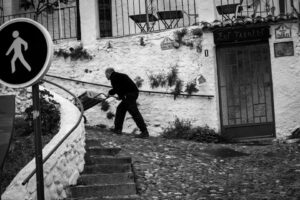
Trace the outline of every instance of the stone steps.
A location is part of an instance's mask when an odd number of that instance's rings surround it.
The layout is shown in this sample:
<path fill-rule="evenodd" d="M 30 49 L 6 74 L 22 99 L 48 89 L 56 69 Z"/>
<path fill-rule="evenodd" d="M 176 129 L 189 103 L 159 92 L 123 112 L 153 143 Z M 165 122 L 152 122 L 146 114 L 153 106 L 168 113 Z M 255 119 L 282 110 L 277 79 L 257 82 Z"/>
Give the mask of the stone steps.
<path fill-rule="evenodd" d="M 136 187 L 135 183 L 127 183 L 125 184 L 116 184 L 96 185 L 91 185 L 85 186 L 81 185 L 73 187 L 70 188 L 71 197 L 74 198 L 84 198 L 95 197 L 112 196 L 129 195 L 136 194 Z"/>
<path fill-rule="evenodd" d="M 140 200 L 140 197 L 137 195 L 123 195 L 121 196 L 111 196 L 97 197 L 83 198 L 85 199 L 81 198 L 68 198 L 65 200 Z"/>
<path fill-rule="evenodd" d="M 112 173 L 127 173 L 132 171 L 131 166 L 131 164 L 93 164 L 95 165 L 91 165 L 85 166 L 83 173 L 88 174 L 94 174 L 105 173 L 103 174 Z"/>
<path fill-rule="evenodd" d="M 102 148 L 100 140 L 90 138 L 86 140 L 86 153 L 85 158 L 86 164 L 84 169 L 82 173 L 77 182 L 76 186 L 69 187 L 67 190 L 68 197 L 67 200 L 135 200 L 140 199 L 137 194 L 136 185 L 134 181 L 134 175 L 132 169 L 132 160 L 129 156 L 124 157 L 119 154 L 121 150 L 120 148 Z"/>
<path fill-rule="evenodd" d="M 120 158 L 110 157 L 97 156 L 93 155 L 95 156 L 87 156 L 85 160 L 87 165 L 102 164 L 130 164 L 132 161 L 131 157 L 118 157 Z"/>
<path fill-rule="evenodd" d="M 130 183 L 134 183 L 134 177 L 133 173 L 129 172 L 127 173 L 120 173 L 102 174 L 83 174 L 78 180 L 77 184 L 80 185 L 90 185 L 109 184 L 113 184 Z"/>
<path fill-rule="evenodd" d="M 93 147 L 97 146 L 101 146 L 101 141 L 97 139 L 90 138 L 86 138 L 86 142 L 85 140 L 86 144 L 86 146 L 89 147 L 95 146 Z"/>
<path fill-rule="evenodd" d="M 86 149 L 87 152 L 86 152 L 88 156 L 96 155 L 105 156 L 114 156 L 118 154 L 121 150 L 120 148 L 110 148 L 94 147 L 89 147 L 87 148 Z"/>

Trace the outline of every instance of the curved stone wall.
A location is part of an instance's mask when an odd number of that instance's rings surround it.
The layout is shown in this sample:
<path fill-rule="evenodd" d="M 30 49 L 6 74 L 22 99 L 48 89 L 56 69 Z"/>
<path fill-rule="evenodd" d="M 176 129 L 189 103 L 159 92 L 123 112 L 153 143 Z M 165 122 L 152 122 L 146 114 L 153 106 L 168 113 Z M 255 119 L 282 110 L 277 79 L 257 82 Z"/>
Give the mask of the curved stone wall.
<path fill-rule="evenodd" d="M 70 185 L 75 185 L 79 176 L 79 173 L 83 171 L 85 162 L 84 160 L 85 148 L 85 132 L 83 120 L 82 120 L 79 126 L 74 131 L 58 149 L 48 160 L 44 165 L 44 176 L 45 200 L 63 199 L 66 198 L 65 188 Z M 7 188 L 2 196 L 2 200 L 36 200 L 36 176 L 33 176 L 27 184 L 23 186 L 22 183 L 35 167 L 35 160 L 33 159 L 20 171 Z M 54 95 L 54 99 L 61 104 L 61 125 L 60 130 L 47 145 L 43 148 L 43 156 L 47 155 L 53 148 L 75 124 L 80 116 L 80 112 L 78 110 L 72 103 L 60 96 L 52 92 L 50 92 Z"/>

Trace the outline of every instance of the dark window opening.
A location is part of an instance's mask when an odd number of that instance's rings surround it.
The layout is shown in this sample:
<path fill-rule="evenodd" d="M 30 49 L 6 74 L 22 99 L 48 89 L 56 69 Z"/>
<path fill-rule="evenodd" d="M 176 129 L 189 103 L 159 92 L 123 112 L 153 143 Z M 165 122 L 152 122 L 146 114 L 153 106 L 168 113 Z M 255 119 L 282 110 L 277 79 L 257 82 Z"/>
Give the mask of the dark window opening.
<path fill-rule="evenodd" d="M 111 8 L 111 0 L 99 0 L 99 14 L 100 32 L 100 37 L 108 37 L 112 36 L 112 25 Z"/>
<path fill-rule="evenodd" d="M 279 8 L 280 14 L 285 14 L 286 13 L 285 10 L 285 0 L 279 0 Z"/>

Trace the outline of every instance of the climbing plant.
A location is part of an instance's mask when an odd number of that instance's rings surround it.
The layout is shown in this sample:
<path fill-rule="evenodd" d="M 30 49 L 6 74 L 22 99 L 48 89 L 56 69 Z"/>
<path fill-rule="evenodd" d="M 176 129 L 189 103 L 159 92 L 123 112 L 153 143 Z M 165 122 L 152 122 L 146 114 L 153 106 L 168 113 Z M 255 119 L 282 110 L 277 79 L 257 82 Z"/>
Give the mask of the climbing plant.
<path fill-rule="evenodd" d="M 167 78 L 168 86 L 170 86 L 170 87 L 174 85 L 175 85 L 176 81 L 178 78 L 178 66 L 176 63 L 176 65 L 172 67 L 170 72 L 168 73 Z"/>
<path fill-rule="evenodd" d="M 177 96 L 181 94 L 182 92 L 182 88 L 183 86 L 182 81 L 183 80 L 177 79 L 175 83 L 175 87 L 173 91 L 172 92 L 174 95 L 174 100 L 176 100 Z"/>
<path fill-rule="evenodd" d="M 187 82 L 185 92 L 189 93 L 188 94 L 188 95 L 192 95 L 191 94 L 199 91 L 196 87 L 196 83 L 197 82 L 193 81 L 188 83 Z"/>
<path fill-rule="evenodd" d="M 142 87 L 142 85 L 144 81 L 140 76 L 137 76 L 134 80 L 136 85 L 138 88 Z"/>
<path fill-rule="evenodd" d="M 86 59 L 87 60 L 91 60 L 93 57 L 88 51 L 81 46 L 78 46 L 74 48 L 72 47 L 67 50 L 68 49 L 59 49 L 54 51 L 54 55 L 58 57 L 64 57 L 65 59 L 69 57 L 71 58 L 71 60 L 75 61 L 79 59 L 82 60 Z"/>

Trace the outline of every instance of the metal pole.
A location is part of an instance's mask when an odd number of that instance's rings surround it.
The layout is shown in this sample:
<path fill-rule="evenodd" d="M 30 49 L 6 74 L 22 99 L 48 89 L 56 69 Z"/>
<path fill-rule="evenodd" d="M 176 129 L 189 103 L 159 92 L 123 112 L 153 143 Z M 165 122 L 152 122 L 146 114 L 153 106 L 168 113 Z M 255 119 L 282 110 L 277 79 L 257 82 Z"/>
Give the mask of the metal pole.
<path fill-rule="evenodd" d="M 0 183 L 0 200 L 1 200 L 2 192 L 1 193 L 2 189 L 2 183 Z M 2 177 L 2 169 L 0 169 L 0 177 Z"/>
<path fill-rule="evenodd" d="M 298 26 L 298 37 L 300 34 L 300 12 L 299 14 L 300 10 L 300 1 L 298 0 L 298 12 L 296 12 L 297 16 Z"/>
<path fill-rule="evenodd" d="M 36 172 L 37 192 L 37 199 L 40 200 L 44 200 L 44 189 L 43 170 L 42 147 L 41 135 L 41 129 L 40 110 L 39 91 L 39 87 L 38 83 L 32 86 L 33 102 L 33 121 L 35 137 L 35 156 L 36 166 L 37 174 Z"/>
<path fill-rule="evenodd" d="M 60 0 L 58 0 L 58 4 L 59 8 L 58 13 L 59 11 L 59 21 L 60 35 L 60 39 L 64 38 L 63 37 L 62 33 L 63 34 L 62 26 L 62 22 L 61 9 Z"/>
<path fill-rule="evenodd" d="M 148 10 L 148 2 L 149 1 L 145 0 L 145 6 L 146 16 L 146 20 L 147 32 L 149 32 L 149 16 L 148 13 L 149 15 Z"/>
<path fill-rule="evenodd" d="M 80 14 L 80 4 L 79 0 L 76 0 L 76 5 L 77 13 L 76 17 L 77 15 L 77 40 L 81 40 L 81 29 Z"/>

